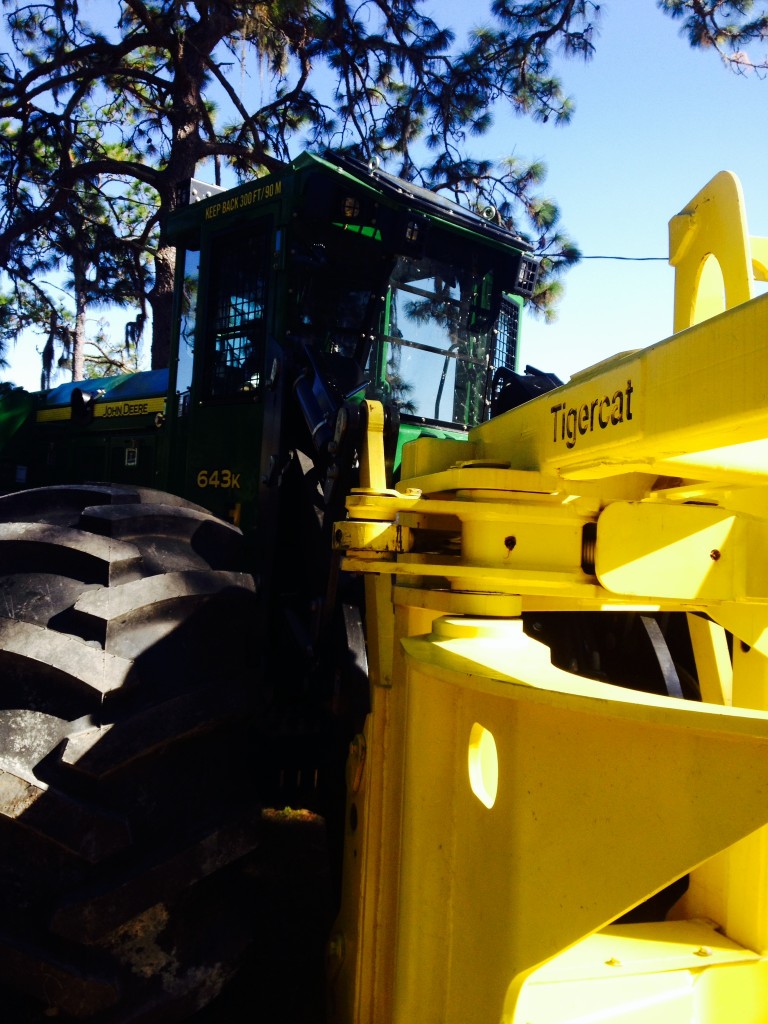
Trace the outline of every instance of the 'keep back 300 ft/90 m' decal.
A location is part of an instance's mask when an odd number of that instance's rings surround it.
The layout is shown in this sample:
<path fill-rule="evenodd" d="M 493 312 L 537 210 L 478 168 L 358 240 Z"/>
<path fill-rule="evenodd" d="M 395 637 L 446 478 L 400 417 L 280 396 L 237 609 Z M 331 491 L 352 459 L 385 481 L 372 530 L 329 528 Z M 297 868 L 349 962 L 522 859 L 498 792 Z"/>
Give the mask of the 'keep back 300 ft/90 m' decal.
<path fill-rule="evenodd" d="M 600 395 L 580 405 L 569 407 L 565 401 L 550 407 L 553 418 L 553 443 L 564 442 L 568 449 L 573 449 L 580 437 L 618 425 L 633 418 L 632 407 L 633 388 L 631 379 L 627 379 L 626 387 L 615 391 L 612 395 Z"/>

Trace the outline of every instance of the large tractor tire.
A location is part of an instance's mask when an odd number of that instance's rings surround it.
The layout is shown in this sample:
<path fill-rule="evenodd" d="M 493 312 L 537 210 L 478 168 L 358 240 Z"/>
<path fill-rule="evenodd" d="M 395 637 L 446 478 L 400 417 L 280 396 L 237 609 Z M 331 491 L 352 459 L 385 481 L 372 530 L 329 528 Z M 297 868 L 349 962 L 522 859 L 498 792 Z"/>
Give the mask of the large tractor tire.
<path fill-rule="evenodd" d="M 234 971 L 252 936 L 254 909 L 242 880 L 255 873 L 248 860 L 259 843 L 263 825 L 252 775 L 254 732 L 259 715 L 259 688 L 255 668 L 255 589 L 252 577 L 240 571 L 243 539 L 239 531 L 199 508 L 153 490 L 88 485 L 44 488 L 0 497 L 0 984 L 22 1002 L 30 996 L 43 1015 L 99 1023 L 182 1020 L 210 1001 Z M 5 1020 L 38 1019 L 10 1013 L 4 1001 Z"/>

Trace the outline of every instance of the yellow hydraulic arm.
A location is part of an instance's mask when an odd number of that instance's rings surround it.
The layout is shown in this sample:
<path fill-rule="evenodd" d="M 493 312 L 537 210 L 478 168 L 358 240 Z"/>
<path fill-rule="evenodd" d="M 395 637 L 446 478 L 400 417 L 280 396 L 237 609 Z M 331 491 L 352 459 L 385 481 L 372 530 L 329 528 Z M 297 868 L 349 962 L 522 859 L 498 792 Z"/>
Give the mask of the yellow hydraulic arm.
<path fill-rule="evenodd" d="M 372 711 L 350 751 L 343 904 L 329 951 L 333 1020 L 345 1024 L 560 1024 L 568 1022 L 768 1022 L 768 776 L 768 294 L 753 298 L 754 280 L 766 280 L 767 242 L 749 237 L 737 179 L 723 172 L 670 223 L 671 260 L 677 271 L 675 336 L 650 348 L 620 355 L 575 376 L 568 384 L 473 430 L 467 443 L 423 438 L 406 447 L 398 490 L 387 490 L 381 455 L 381 419 L 373 402 L 361 488 L 348 497 L 348 518 L 335 527 L 345 569 L 365 574 Z M 537 619 L 583 613 L 640 617 L 669 686 L 665 695 L 606 682 L 599 663 L 580 675 L 552 663 L 550 648 L 537 639 Z M 659 634 L 671 615 L 685 626 L 697 677 L 683 698 L 682 673 Z M 652 897 L 686 878 L 657 916 Z"/>

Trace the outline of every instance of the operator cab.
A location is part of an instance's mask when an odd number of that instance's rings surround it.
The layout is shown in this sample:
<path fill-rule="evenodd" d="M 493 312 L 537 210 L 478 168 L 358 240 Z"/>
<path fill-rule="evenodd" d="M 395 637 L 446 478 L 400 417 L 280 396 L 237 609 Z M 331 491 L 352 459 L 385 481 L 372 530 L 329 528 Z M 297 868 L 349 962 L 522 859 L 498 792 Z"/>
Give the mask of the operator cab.
<path fill-rule="evenodd" d="M 489 416 L 499 372 L 516 370 L 518 321 L 523 299 L 534 291 L 537 265 L 523 240 L 499 225 L 419 187 L 345 157 L 304 154 L 282 172 L 180 206 L 169 222 L 169 235 L 178 246 L 174 351 L 167 435 L 175 434 L 169 472 L 171 489 L 244 526 L 256 528 L 271 491 L 282 479 L 291 451 L 303 451 L 319 466 L 329 466 L 339 412 L 345 404 L 377 399 L 387 408 L 389 423 L 399 420 L 398 446 L 426 432 L 461 436 Z"/>
<path fill-rule="evenodd" d="M 349 159 L 332 158 L 347 174 L 312 174 L 304 187 L 300 213 L 294 222 L 288 272 L 290 277 L 288 337 L 307 352 L 318 375 L 330 378 L 340 397 L 364 396 L 398 408 L 401 420 L 462 429 L 470 428 L 488 417 L 494 371 L 500 366 L 514 370 L 521 298 L 533 291 L 536 269 L 523 241 L 502 228 L 427 191 Z"/>

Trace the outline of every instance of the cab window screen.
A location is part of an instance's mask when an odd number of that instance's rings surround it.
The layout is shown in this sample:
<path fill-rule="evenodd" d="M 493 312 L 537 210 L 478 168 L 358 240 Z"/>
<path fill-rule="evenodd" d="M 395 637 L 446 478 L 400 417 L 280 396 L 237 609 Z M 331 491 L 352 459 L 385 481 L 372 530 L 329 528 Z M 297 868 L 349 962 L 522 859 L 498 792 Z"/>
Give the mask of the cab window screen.
<path fill-rule="evenodd" d="M 208 396 L 216 398 L 253 395 L 259 392 L 262 381 L 268 293 L 268 231 L 263 230 L 256 234 L 222 236 L 215 241 L 211 251 L 212 290 L 209 302 L 210 317 L 207 386 Z"/>
<path fill-rule="evenodd" d="M 504 297 L 501 302 L 499 318 L 497 324 L 497 335 L 492 370 L 502 366 L 515 372 L 517 364 L 517 342 L 519 331 L 519 304 Z"/>

